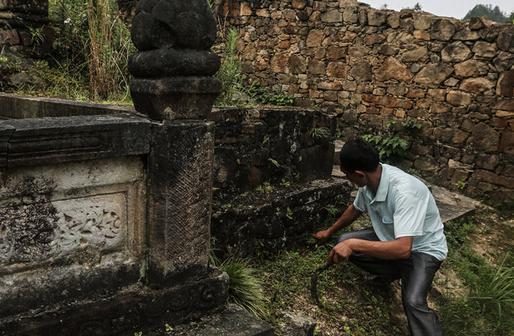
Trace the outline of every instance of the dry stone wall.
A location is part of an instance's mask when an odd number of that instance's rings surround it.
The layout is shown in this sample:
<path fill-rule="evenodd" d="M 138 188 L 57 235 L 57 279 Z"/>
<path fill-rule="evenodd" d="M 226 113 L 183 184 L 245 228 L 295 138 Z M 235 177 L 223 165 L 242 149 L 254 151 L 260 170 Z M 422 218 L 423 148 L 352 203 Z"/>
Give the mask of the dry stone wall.
<path fill-rule="evenodd" d="M 501 200 L 514 199 L 514 25 L 497 25 L 483 18 L 466 22 L 411 10 L 394 11 L 373 9 L 365 5 L 346 0 L 239 1 L 225 0 L 219 7 L 219 18 L 240 30 L 239 49 L 243 64 L 243 70 L 250 79 L 275 90 L 283 91 L 295 97 L 296 104 L 322 107 L 339 115 L 338 125 L 346 138 L 356 134 L 381 132 L 390 124 L 389 119 L 412 120 L 422 126 L 413 137 L 413 143 L 403 164 L 442 184 L 463 190 L 468 194 Z"/>

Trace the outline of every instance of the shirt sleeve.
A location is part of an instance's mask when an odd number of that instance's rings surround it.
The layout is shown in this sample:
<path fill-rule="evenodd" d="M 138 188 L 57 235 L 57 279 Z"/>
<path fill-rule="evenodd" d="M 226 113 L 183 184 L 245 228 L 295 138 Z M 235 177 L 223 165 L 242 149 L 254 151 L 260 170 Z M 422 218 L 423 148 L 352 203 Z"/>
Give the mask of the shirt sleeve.
<path fill-rule="evenodd" d="M 362 188 L 359 188 L 355 199 L 353 203 L 354 207 L 361 212 L 366 212 L 366 208 L 365 204 L 363 191 Z"/>
<path fill-rule="evenodd" d="M 429 199 L 428 195 L 424 195 L 419 193 L 404 193 L 395 197 L 395 209 L 393 217 L 395 238 L 410 236 L 419 236 L 423 235 L 424 223 L 428 206 Z"/>

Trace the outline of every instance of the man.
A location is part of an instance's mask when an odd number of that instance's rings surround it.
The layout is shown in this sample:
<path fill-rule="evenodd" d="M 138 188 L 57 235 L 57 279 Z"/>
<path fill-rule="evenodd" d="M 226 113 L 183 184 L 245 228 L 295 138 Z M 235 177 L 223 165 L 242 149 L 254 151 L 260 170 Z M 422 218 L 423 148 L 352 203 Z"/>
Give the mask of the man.
<path fill-rule="evenodd" d="M 329 259 L 336 263 L 346 260 L 369 272 L 390 280 L 401 279 L 402 299 L 411 335 L 416 336 L 433 336 L 442 335 L 441 327 L 436 314 L 427 306 L 427 296 L 435 274 L 447 254 L 447 246 L 442 222 L 434 199 L 426 185 L 416 178 L 395 167 L 380 163 L 377 152 L 371 145 L 359 138 L 347 142 L 343 147 L 340 155 L 341 169 L 350 181 L 360 188 L 354 201 L 330 228 L 315 233 L 314 237 L 321 240 L 327 239 L 339 230 L 349 225 L 363 213 L 368 212 L 374 230 L 364 230 L 342 234 L 338 243 L 330 252 Z"/>

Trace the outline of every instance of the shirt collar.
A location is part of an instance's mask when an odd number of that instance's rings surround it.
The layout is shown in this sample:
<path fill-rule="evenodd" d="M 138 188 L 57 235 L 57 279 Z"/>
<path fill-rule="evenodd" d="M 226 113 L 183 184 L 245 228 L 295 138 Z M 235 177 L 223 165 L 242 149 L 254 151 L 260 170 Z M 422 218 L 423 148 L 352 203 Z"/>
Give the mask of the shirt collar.
<path fill-rule="evenodd" d="M 372 201 L 373 202 L 383 202 L 386 200 L 387 194 L 389 187 L 389 178 L 387 172 L 387 165 L 383 164 L 381 164 L 382 169 L 381 174 L 381 176 L 378 188 L 375 197 Z"/>

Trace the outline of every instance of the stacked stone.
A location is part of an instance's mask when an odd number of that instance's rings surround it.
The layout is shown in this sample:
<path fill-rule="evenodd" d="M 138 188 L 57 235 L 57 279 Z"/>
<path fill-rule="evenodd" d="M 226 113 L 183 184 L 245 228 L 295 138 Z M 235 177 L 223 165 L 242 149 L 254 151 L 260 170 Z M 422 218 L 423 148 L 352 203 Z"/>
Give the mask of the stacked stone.
<path fill-rule="evenodd" d="M 384 127 L 384 121 L 391 118 L 414 118 L 423 125 L 410 154 L 408 164 L 430 177 L 436 177 L 441 182 L 462 188 L 472 195 L 489 195 L 499 199 L 514 198 L 514 25 L 497 25 L 482 17 L 466 22 L 412 10 L 395 11 L 374 9 L 354 1 L 310 0 L 244 2 L 234 0 L 226 2 L 221 14 L 229 17 L 230 23 L 240 29 L 240 49 L 243 60 L 243 69 L 250 79 L 270 88 L 294 95 L 298 104 L 320 106 L 341 115 L 340 126 L 349 133 L 377 131 Z"/>
<path fill-rule="evenodd" d="M 33 44 L 33 38 L 30 30 L 41 28 L 48 20 L 48 0 L 0 0 L 0 44 L 4 51 L 20 52 L 29 49 Z"/>

